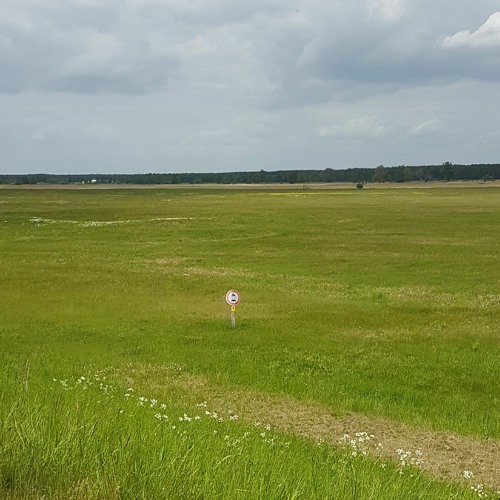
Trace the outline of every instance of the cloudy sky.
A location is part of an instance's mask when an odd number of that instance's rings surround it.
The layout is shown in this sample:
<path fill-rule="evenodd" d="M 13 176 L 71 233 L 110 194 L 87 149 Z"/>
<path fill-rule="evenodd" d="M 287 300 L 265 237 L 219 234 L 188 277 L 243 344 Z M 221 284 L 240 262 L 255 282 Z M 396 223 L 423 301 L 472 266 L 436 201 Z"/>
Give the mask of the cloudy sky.
<path fill-rule="evenodd" d="M 121 173 L 345 168 L 444 163 L 500 163 L 500 0 L 12 0 L 0 0 L 0 173 Z"/>

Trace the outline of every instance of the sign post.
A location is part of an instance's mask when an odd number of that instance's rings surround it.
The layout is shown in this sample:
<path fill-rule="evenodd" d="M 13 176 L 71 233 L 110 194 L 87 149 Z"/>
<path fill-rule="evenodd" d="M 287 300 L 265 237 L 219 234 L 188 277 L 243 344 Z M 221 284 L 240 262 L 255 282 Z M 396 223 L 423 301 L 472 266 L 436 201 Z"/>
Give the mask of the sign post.
<path fill-rule="evenodd" d="M 225 298 L 227 303 L 231 308 L 230 317 L 230 321 L 232 329 L 236 328 L 236 320 L 235 315 L 236 307 L 239 303 L 240 301 L 240 297 L 239 293 L 235 290 L 229 290 L 226 294 Z"/>

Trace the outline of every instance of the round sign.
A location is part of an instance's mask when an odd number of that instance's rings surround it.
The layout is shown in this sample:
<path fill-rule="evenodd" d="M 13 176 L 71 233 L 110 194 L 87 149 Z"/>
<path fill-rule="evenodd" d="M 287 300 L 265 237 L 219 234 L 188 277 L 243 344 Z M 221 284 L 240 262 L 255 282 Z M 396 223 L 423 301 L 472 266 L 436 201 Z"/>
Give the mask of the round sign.
<path fill-rule="evenodd" d="M 239 293 L 235 290 L 229 290 L 226 294 L 226 301 L 230 306 L 234 306 L 238 305 L 240 301 L 240 297 Z"/>

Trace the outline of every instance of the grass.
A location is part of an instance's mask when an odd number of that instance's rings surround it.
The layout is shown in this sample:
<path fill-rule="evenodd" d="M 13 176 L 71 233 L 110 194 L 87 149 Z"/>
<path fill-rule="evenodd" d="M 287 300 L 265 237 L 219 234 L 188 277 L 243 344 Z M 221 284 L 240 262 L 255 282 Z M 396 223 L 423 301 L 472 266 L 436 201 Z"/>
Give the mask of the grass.
<path fill-rule="evenodd" d="M 2 435 L 10 438 L 2 441 L 2 456 L 10 459 L 0 463 L 1 479 L 0 488 L 5 498 L 267 498 L 274 499 L 297 498 L 474 498 L 467 489 L 429 479 L 410 464 L 404 466 L 365 457 L 361 442 L 344 450 L 276 433 L 266 423 L 256 422 L 251 426 L 239 424 L 237 414 L 222 417 L 202 402 L 190 412 L 149 397 L 137 395 L 130 389 L 123 391 L 107 382 L 109 373 L 99 372 L 72 380 L 53 380 L 50 386 L 32 388 L 28 377 L 12 387 L 16 395 L 9 413 L 3 415 Z"/>
<path fill-rule="evenodd" d="M 0 328 L 3 425 L 0 492 L 16 498 L 31 495 L 65 499 L 71 490 L 81 497 L 268 498 L 374 498 L 386 490 L 385 498 L 466 496 L 465 490 L 420 476 L 399 478 L 397 468 L 381 470 L 378 461 L 356 460 L 336 450 L 288 437 L 291 449 L 275 460 L 266 443 L 256 437 L 236 460 L 224 459 L 227 450 L 211 434 L 213 422 L 197 422 L 199 431 L 185 439 L 172 432 L 165 434 L 154 418 L 134 410 L 117 427 L 116 414 L 122 408 L 116 397 L 104 405 L 97 404 L 96 386 L 85 392 L 60 388 L 52 379 L 75 381 L 83 374 L 113 369 L 116 391 L 126 390 L 129 366 L 180 366 L 187 373 L 206 377 L 222 389 L 236 386 L 323 404 L 337 414 L 356 412 L 418 426 L 484 438 L 500 439 L 499 343 L 500 283 L 499 249 L 500 199 L 498 189 L 463 188 L 384 190 L 250 190 L 187 188 L 183 189 L 57 190 L 0 189 Z M 237 309 L 237 330 L 230 330 L 225 291 L 236 287 L 243 298 Z M 188 411 L 178 394 L 169 395 L 174 414 Z M 246 432 L 241 422 L 230 422 L 227 432 L 234 437 Z M 144 380 L 153 397 L 159 380 Z M 96 455 L 102 457 L 101 469 L 94 464 Z M 285 482 L 274 479 L 287 473 Z"/>

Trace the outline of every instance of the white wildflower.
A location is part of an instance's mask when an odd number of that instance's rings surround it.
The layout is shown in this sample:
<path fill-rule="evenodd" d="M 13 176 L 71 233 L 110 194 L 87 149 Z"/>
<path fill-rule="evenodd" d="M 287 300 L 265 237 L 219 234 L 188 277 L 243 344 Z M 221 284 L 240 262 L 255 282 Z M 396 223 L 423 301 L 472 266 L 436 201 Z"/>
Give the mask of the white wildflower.
<path fill-rule="evenodd" d="M 478 484 L 475 486 L 471 486 L 471 489 L 477 494 L 479 498 L 487 498 L 488 495 L 487 494 L 484 490 L 484 488 L 483 484 Z"/>

